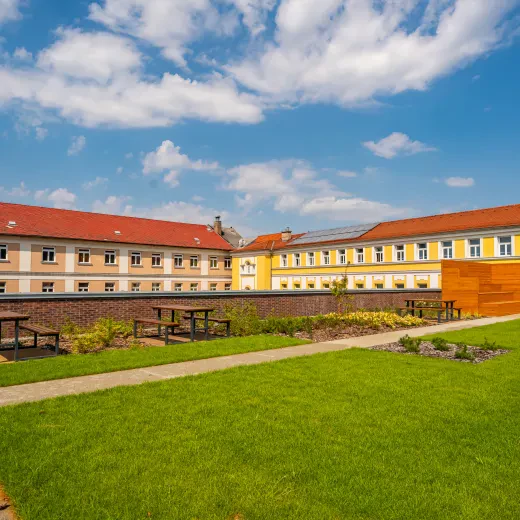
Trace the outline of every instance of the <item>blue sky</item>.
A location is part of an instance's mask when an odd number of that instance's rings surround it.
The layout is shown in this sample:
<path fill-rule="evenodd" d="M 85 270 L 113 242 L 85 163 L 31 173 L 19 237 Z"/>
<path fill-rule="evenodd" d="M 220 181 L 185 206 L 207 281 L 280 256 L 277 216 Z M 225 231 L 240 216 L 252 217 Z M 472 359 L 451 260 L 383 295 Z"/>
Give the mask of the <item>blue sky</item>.
<path fill-rule="evenodd" d="M 57 0 L 0 0 L 0 200 L 204 223 L 218 214 L 245 235 L 277 231 L 288 225 L 298 231 L 484 207 L 518 202 L 520 151 L 518 84 L 520 0 L 323 0 L 318 4 L 304 0 L 107 0 L 68 2 Z"/>

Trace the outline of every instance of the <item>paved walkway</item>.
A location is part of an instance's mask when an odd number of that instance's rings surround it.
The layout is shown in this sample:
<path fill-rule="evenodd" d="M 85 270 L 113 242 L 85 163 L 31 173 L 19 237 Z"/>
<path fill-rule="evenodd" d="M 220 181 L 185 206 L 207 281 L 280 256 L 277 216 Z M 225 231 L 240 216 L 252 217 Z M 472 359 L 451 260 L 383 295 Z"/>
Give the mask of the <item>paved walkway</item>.
<path fill-rule="evenodd" d="M 0 388 L 0 406 L 4 406 L 74 394 L 86 393 L 118 386 L 134 385 L 146 382 L 163 380 L 216 371 L 243 365 L 253 365 L 290 358 L 342 350 L 354 347 L 364 348 L 396 341 L 406 333 L 401 330 L 391 332 L 306 345 L 206 359 L 100 374 Z M 463 329 L 520 319 L 520 315 L 498 318 L 487 318 L 471 321 L 452 322 L 435 326 L 416 328 L 405 332 L 412 336 L 416 337 L 422 335 Z"/>

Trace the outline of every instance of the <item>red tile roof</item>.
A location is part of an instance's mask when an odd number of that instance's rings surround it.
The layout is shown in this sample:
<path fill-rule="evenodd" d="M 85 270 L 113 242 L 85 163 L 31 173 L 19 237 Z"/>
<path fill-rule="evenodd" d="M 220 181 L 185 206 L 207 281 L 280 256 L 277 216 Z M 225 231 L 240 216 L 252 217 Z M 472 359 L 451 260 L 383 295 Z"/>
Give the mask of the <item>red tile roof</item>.
<path fill-rule="evenodd" d="M 0 235 L 41 237 L 103 242 L 110 242 L 130 244 L 222 250 L 233 250 L 232 245 L 204 225 L 173 222 L 133 217 L 92 213 L 6 203 L 0 203 Z M 10 221 L 16 222 L 16 226 L 8 226 Z M 117 230 L 121 234 L 114 234 Z"/>
<path fill-rule="evenodd" d="M 397 239 L 405 237 L 428 235 L 494 228 L 504 228 L 516 226 L 520 226 L 520 204 L 430 216 L 379 223 L 363 235 L 354 239 L 347 239 L 300 244 L 307 247 L 314 244 L 339 243 L 353 243 L 371 240 Z M 281 233 L 259 236 L 251 244 L 239 250 L 243 251 L 270 250 L 281 249 L 300 245 L 291 243 L 303 234 L 293 235 L 292 240 L 287 242 L 281 242 Z"/>

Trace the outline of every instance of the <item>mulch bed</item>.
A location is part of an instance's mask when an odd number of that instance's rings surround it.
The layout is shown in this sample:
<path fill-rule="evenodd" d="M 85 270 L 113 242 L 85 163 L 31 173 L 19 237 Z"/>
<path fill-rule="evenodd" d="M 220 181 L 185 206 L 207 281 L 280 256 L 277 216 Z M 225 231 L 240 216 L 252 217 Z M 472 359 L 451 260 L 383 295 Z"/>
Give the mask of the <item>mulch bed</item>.
<path fill-rule="evenodd" d="M 476 356 L 474 360 L 460 359 L 455 357 L 455 354 L 459 348 L 456 344 L 448 344 L 450 350 L 446 351 L 442 351 L 436 350 L 431 342 L 427 341 L 423 341 L 420 345 L 420 353 L 408 352 L 403 346 L 396 342 L 369 347 L 370 350 L 385 351 L 409 355 L 419 355 L 427 357 L 432 357 L 467 363 L 478 364 L 498 356 L 506 354 L 510 351 L 503 349 L 493 350 L 487 350 L 473 346 L 468 346 L 467 350 Z"/>

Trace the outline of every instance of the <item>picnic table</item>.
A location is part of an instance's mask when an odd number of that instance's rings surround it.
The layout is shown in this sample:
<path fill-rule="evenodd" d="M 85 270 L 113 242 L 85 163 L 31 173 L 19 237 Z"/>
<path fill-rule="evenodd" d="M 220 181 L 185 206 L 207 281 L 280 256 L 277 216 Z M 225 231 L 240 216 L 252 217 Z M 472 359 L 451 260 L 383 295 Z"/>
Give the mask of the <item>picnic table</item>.
<path fill-rule="evenodd" d="M 14 346 L 15 352 L 14 358 L 16 362 L 18 359 L 19 342 L 20 326 L 20 321 L 24 321 L 29 320 L 29 316 L 19 313 L 11 311 L 0 311 L 0 350 L 11 350 Z M 10 343 L 2 343 L 2 322 L 14 322 L 14 342 Z"/>
<path fill-rule="evenodd" d="M 454 311 L 457 309 L 459 320 L 461 316 L 461 309 L 455 308 L 454 306 L 457 300 L 431 299 L 417 298 L 415 299 L 406 299 L 405 301 L 406 307 L 402 308 L 414 316 L 416 311 L 419 311 L 419 316 L 422 317 L 424 311 L 432 310 L 433 311 L 437 311 L 439 323 L 440 322 L 441 314 L 445 312 L 447 322 L 454 319 Z"/>
<path fill-rule="evenodd" d="M 195 332 L 204 332 L 206 341 L 208 340 L 209 334 L 209 314 L 215 310 L 214 308 L 201 306 L 196 307 L 192 306 L 178 304 L 172 304 L 170 305 L 160 305 L 151 307 L 153 310 L 157 311 L 158 320 L 161 320 L 162 315 L 162 311 L 171 311 L 171 322 L 175 322 L 175 312 L 185 313 L 189 316 L 190 324 L 190 340 L 192 343 L 195 339 Z M 196 323 L 197 323 L 196 314 L 198 313 L 204 313 L 204 326 L 201 328 L 197 328 Z M 160 326 L 158 326 L 159 335 L 161 334 L 160 330 Z"/>

